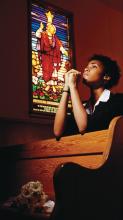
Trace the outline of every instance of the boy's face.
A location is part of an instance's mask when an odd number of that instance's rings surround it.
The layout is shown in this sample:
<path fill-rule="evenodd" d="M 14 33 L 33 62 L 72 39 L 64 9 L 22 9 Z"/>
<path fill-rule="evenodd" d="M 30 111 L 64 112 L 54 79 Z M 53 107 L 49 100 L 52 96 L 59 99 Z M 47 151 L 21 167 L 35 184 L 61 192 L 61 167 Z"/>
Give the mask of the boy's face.
<path fill-rule="evenodd" d="M 100 61 L 96 60 L 91 60 L 88 64 L 86 68 L 84 69 L 83 78 L 83 82 L 89 86 L 89 85 L 92 86 L 102 86 L 104 81 L 104 67 L 102 63 Z"/>

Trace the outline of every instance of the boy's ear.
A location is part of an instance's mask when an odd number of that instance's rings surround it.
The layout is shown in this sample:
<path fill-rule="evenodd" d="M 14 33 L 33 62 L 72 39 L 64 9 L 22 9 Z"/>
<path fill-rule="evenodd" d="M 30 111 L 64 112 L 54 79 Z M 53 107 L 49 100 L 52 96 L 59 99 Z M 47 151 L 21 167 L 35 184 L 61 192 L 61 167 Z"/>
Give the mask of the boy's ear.
<path fill-rule="evenodd" d="M 103 78 L 104 78 L 104 80 L 108 81 L 112 78 L 108 75 L 106 73 Z"/>

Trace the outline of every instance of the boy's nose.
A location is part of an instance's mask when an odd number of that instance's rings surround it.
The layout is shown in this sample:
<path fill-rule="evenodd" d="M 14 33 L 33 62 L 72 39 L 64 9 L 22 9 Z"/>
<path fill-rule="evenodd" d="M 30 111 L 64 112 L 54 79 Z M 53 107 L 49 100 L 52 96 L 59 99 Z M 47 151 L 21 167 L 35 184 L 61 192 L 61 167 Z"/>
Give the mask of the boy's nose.
<path fill-rule="evenodd" d="M 88 71 L 89 69 L 87 66 L 84 70 L 84 71 Z"/>

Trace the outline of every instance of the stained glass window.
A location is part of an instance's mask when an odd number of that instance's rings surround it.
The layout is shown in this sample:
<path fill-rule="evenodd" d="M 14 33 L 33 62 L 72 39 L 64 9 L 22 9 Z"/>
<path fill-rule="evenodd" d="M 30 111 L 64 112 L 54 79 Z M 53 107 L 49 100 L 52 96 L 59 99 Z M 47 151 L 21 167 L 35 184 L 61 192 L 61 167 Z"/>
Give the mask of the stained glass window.
<path fill-rule="evenodd" d="M 31 52 L 32 56 L 31 61 L 31 67 L 32 71 L 31 76 L 31 87 L 32 101 L 31 99 L 32 105 L 32 112 L 39 113 L 39 112 L 54 113 L 56 112 L 61 97 L 62 91 L 64 85 L 64 81 L 65 75 L 68 70 L 73 67 L 73 52 L 72 45 L 73 39 L 72 34 L 72 14 L 67 12 L 62 11 L 62 10 L 48 4 L 42 4 L 41 1 L 32 0 L 31 7 Z M 71 100 L 69 99 L 68 107 L 71 107 Z"/>

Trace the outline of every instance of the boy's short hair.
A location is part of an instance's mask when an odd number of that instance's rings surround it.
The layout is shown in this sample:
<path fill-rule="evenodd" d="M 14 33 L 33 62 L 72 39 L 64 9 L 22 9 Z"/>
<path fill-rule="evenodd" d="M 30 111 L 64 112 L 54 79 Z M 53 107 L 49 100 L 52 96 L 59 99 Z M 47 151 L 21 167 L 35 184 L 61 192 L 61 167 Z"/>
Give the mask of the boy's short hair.
<path fill-rule="evenodd" d="M 110 88 L 111 88 L 116 85 L 117 85 L 121 76 L 121 71 L 119 66 L 117 62 L 116 61 L 111 59 L 110 57 L 99 54 L 95 54 L 91 56 L 88 61 L 97 60 L 101 62 L 103 64 L 104 68 L 104 75 L 110 76 L 112 78 L 105 84 L 105 88 L 109 89 Z"/>

